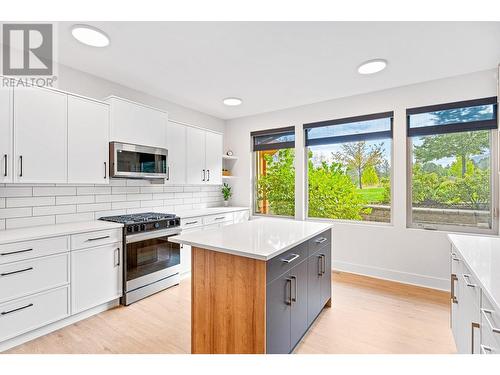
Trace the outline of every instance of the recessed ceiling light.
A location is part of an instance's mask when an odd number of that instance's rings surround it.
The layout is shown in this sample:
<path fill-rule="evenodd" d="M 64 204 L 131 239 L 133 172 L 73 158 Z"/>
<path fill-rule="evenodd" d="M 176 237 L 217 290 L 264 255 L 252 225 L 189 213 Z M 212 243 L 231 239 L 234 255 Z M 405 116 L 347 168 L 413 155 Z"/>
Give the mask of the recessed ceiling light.
<path fill-rule="evenodd" d="M 82 43 L 90 46 L 97 47 L 105 47 L 110 44 L 110 40 L 108 36 L 102 31 L 92 26 L 86 25 L 74 25 L 71 30 L 73 37 Z"/>
<path fill-rule="evenodd" d="M 365 75 L 368 74 L 373 74 L 381 71 L 386 68 L 387 64 L 387 61 L 383 59 L 374 59 L 365 62 L 358 67 L 358 73 Z"/>
<path fill-rule="evenodd" d="M 228 97 L 223 100 L 223 103 L 227 106 L 238 106 L 242 104 L 242 99 L 234 97 Z"/>

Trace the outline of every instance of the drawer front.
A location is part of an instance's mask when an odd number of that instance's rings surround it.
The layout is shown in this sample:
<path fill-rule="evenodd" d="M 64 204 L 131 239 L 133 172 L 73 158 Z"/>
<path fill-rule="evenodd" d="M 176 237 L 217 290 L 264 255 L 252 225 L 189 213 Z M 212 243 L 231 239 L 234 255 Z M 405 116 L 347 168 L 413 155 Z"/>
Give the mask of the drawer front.
<path fill-rule="evenodd" d="M 452 246 L 451 251 L 450 257 L 451 267 L 452 273 L 456 275 L 460 272 L 460 264 L 462 261 L 462 259 L 459 252 Z"/>
<path fill-rule="evenodd" d="M 13 301 L 4 304 L 0 304 L 0 341 L 6 340 L 64 318 L 69 315 L 69 287 L 66 286 Z"/>
<path fill-rule="evenodd" d="M 462 278 L 463 284 L 464 294 L 466 294 L 465 299 L 472 302 L 474 306 L 474 311 L 479 311 L 481 304 L 481 290 L 480 285 L 478 281 L 472 274 L 466 265 L 462 263 L 462 273 L 457 274 L 457 277 Z M 479 321 L 479 316 L 475 317 L 475 321 Z"/>
<path fill-rule="evenodd" d="M 494 333 L 491 333 L 490 327 L 484 327 L 483 325 L 485 322 L 481 326 L 481 337 L 480 354 L 500 354 L 500 338 L 496 337 Z"/>
<path fill-rule="evenodd" d="M 329 229 L 314 237 L 308 241 L 309 252 L 309 256 L 313 254 L 317 251 L 327 246 L 331 246 L 331 230 Z"/>
<path fill-rule="evenodd" d="M 497 349 L 497 354 L 500 349 L 500 313 L 488 299 L 483 293 L 481 300 L 481 330 L 482 338 L 481 340 L 483 344 L 483 337 L 488 338 L 490 342 L 484 343 L 489 346 Z"/>
<path fill-rule="evenodd" d="M 122 229 L 113 229 L 107 230 L 84 233 L 71 236 L 71 250 L 76 250 L 86 248 L 94 247 L 118 242 L 122 242 Z"/>
<path fill-rule="evenodd" d="M 308 257 L 307 242 L 305 242 L 273 258 L 267 262 L 266 267 L 267 283 L 271 282 L 278 277 L 303 261 Z"/>
<path fill-rule="evenodd" d="M 0 303 L 52 288 L 64 285 L 69 283 L 69 253 L 62 254 L 39 258 L 31 260 L 6 264 L 0 266 Z"/>
<path fill-rule="evenodd" d="M 181 229 L 184 229 L 198 227 L 203 226 L 203 217 L 193 217 L 191 218 L 181 219 Z"/>
<path fill-rule="evenodd" d="M 36 240 L 12 243 L 10 244 L 0 245 L 0 264 L 3 264 L 43 256 L 69 251 L 69 236 L 58 237 Z"/>
<path fill-rule="evenodd" d="M 220 223 L 229 221 L 233 221 L 233 213 L 226 213 L 224 214 L 213 215 L 205 216 L 203 219 L 204 225 L 208 225 L 216 223 Z"/>

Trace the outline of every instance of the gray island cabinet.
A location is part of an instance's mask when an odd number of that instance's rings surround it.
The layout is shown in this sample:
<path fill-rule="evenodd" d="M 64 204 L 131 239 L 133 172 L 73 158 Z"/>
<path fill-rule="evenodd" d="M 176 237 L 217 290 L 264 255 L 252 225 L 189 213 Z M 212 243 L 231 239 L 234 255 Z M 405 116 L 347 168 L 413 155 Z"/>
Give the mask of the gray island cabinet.
<path fill-rule="evenodd" d="M 268 354 L 291 353 L 325 306 L 331 306 L 331 253 L 332 243 L 331 224 L 281 219 L 263 218 L 216 229 L 182 234 L 168 240 L 192 246 L 191 301 L 191 352 L 201 354 Z"/>
<path fill-rule="evenodd" d="M 325 306 L 331 306 L 331 231 L 327 230 L 319 235 L 274 258 L 267 262 L 266 309 L 266 353 L 276 354 L 281 353 L 290 353 L 298 343 L 314 320 Z"/>

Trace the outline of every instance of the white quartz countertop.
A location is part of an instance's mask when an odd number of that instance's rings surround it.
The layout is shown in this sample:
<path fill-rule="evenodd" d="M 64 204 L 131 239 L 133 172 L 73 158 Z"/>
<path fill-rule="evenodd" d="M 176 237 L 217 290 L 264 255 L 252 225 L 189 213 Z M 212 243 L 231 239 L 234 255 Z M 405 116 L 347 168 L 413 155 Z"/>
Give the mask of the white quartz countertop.
<path fill-rule="evenodd" d="M 481 284 L 482 289 L 490 301 L 495 304 L 498 309 L 500 309 L 500 237 L 468 235 L 448 234 L 449 239 L 462 256 L 468 267 L 475 277 Z"/>
<path fill-rule="evenodd" d="M 214 214 L 218 214 L 238 211 L 249 210 L 249 207 L 240 207 L 236 206 L 232 207 L 231 206 L 227 207 L 214 207 L 198 209 L 187 210 L 175 211 L 174 213 L 181 218 L 191 218 L 201 216 L 205 216 Z"/>
<path fill-rule="evenodd" d="M 219 228 L 183 234 L 169 238 L 171 242 L 179 243 L 235 255 L 266 261 L 315 236 L 332 227 L 332 224 L 304 221 L 300 221 L 285 219 L 262 218 Z"/>
<path fill-rule="evenodd" d="M 27 228 L 11 229 L 0 231 L 0 244 L 4 244 L 9 243 L 36 239 L 52 237 L 103 230 L 110 229 L 122 228 L 123 224 L 95 220 L 97 221 L 80 222 L 49 225 L 31 227 Z"/>

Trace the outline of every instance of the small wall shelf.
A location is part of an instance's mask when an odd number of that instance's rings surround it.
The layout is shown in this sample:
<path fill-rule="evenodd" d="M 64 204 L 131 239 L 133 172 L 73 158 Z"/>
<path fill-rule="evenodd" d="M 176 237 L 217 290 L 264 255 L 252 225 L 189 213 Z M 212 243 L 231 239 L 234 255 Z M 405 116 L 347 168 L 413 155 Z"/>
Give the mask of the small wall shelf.
<path fill-rule="evenodd" d="M 238 157 L 234 156 L 223 155 L 222 158 L 226 160 L 238 160 Z"/>
<path fill-rule="evenodd" d="M 234 167 L 239 157 L 235 156 L 222 155 L 223 163 L 223 170 L 228 171 L 230 175 L 223 175 L 222 178 L 226 180 L 233 179 L 237 178 L 237 177 L 233 175 L 233 173 Z"/>

